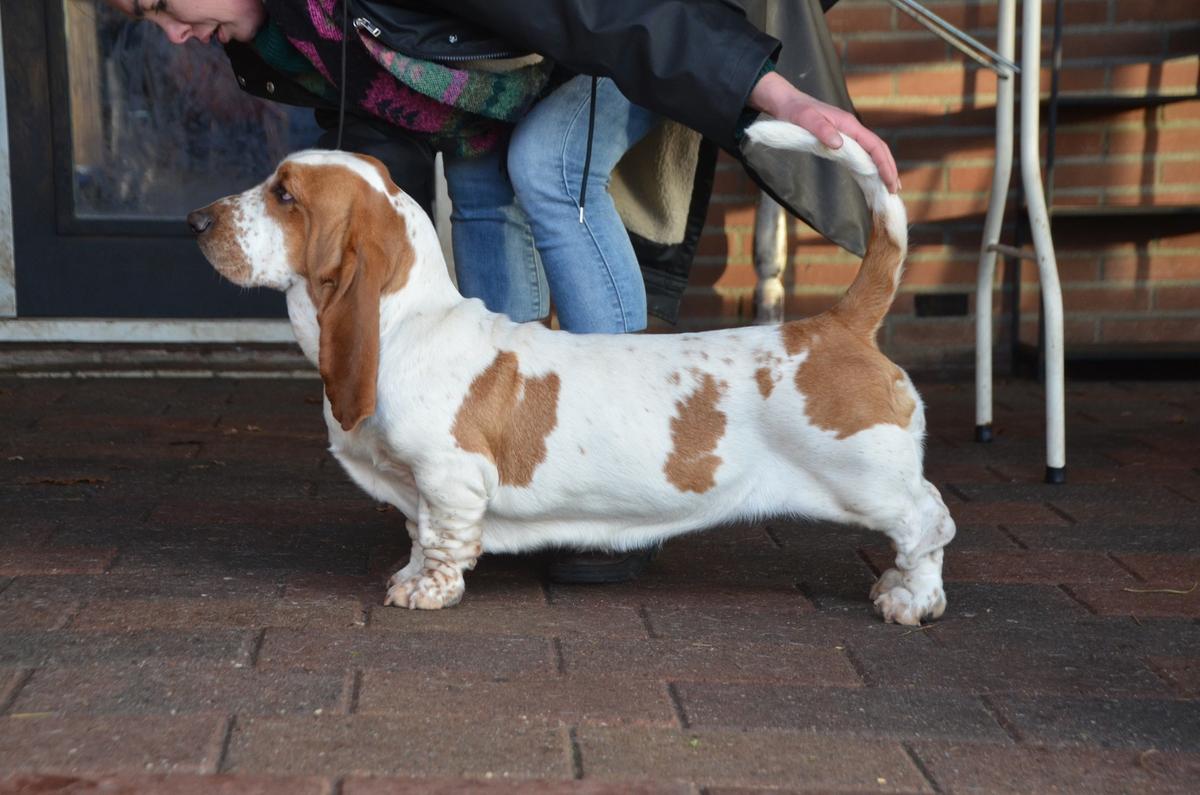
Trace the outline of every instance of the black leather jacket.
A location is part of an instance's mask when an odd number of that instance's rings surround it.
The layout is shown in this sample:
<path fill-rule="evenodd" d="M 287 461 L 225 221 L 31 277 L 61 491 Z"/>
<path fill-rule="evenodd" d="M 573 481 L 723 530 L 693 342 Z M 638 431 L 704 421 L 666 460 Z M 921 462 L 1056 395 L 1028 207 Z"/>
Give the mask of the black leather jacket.
<path fill-rule="evenodd" d="M 624 94 L 633 102 L 690 127 L 733 153 L 737 150 L 735 135 L 740 113 L 766 59 L 779 51 L 779 42 L 751 25 L 739 4 L 729 0 L 471 0 L 408 2 L 403 0 L 349 0 L 349 22 L 372 34 L 374 27 L 389 47 L 408 55 L 433 60 L 482 57 L 490 47 L 503 54 L 537 52 L 572 72 L 611 77 Z M 319 106 L 325 104 L 272 71 L 247 45 L 232 43 L 226 47 L 242 87 L 256 95 L 292 104 Z M 296 0 L 267 0 L 268 12 L 272 3 Z"/>

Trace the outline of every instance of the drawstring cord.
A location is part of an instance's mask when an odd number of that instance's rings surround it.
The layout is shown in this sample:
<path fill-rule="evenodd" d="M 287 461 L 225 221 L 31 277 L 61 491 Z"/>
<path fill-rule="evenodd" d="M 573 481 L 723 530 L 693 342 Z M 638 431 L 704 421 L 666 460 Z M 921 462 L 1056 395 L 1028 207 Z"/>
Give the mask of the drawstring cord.
<path fill-rule="evenodd" d="M 348 21 L 348 0 L 343 0 L 343 17 L 341 51 L 341 75 L 340 96 L 338 120 L 338 129 L 335 149 L 341 150 L 342 146 L 344 123 L 344 115 L 346 100 L 347 56 Z"/>
<path fill-rule="evenodd" d="M 584 222 L 584 210 L 586 199 L 586 193 L 591 161 L 597 97 L 597 90 L 598 78 L 593 75 L 591 85 L 590 109 L 586 149 L 583 171 L 583 175 L 579 200 L 579 224 Z"/>

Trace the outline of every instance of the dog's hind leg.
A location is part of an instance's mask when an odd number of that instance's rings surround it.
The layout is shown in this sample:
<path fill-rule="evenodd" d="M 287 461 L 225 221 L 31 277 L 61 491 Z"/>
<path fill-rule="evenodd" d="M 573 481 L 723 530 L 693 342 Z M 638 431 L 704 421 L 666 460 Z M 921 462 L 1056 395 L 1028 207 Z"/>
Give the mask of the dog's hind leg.
<path fill-rule="evenodd" d="M 438 609 L 455 605 L 461 600 L 465 590 L 463 571 L 474 567 L 482 551 L 481 524 L 486 502 L 463 483 L 452 483 L 436 489 L 421 494 L 417 522 L 408 524 L 413 546 L 409 563 L 392 577 L 385 604 L 418 609 Z"/>
<path fill-rule="evenodd" d="M 955 536 L 955 524 L 937 489 L 925 479 L 915 495 L 912 508 L 898 525 L 883 530 L 892 538 L 896 553 L 895 568 L 887 569 L 873 587 L 869 595 L 877 611 L 886 621 L 918 626 L 923 618 L 939 618 L 947 606 L 942 580 L 943 548 Z"/>

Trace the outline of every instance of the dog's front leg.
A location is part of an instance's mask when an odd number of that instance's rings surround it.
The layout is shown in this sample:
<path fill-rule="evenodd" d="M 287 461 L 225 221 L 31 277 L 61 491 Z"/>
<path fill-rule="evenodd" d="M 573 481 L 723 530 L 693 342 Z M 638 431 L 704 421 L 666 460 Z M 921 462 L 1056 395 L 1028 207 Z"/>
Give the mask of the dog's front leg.
<path fill-rule="evenodd" d="M 482 551 L 480 523 L 484 512 L 484 503 L 463 487 L 439 491 L 438 498 L 433 499 L 421 494 L 417 521 L 406 523 L 413 543 L 409 563 L 392 576 L 385 604 L 414 609 L 438 609 L 455 605 L 461 600 L 465 589 L 463 571 L 474 567 Z"/>
<path fill-rule="evenodd" d="M 404 580 L 410 579 L 420 573 L 424 567 L 425 558 L 419 538 L 419 528 L 418 523 L 410 519 L 406 519 L 405 524 L 411 543 L 410 557 L 406 565 L 391 575 L 388 583 L 389 588 Z"/>

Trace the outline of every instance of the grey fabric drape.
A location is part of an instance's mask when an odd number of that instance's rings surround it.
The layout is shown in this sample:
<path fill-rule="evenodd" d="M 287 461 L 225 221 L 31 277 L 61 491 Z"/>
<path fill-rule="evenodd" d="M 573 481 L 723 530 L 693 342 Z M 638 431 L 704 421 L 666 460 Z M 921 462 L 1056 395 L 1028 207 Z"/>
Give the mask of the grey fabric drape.
<path fill-rule="evenodd" d="M 871 224 L 869 210 L 858 187 L 843 168 L 834 163 L 809 155 L 789 153 L 785 156 L 767 149 L 746 150 L 742 149 L 749 172 L 767 192 L 833 242 L 859 255 L 864 254 Z M 849 96 L 838 56 L 823 15 L 823 5 L 833 5 L 819 0 L 742 0 L 749 19 L 763 30 L 784 43 L 776 70 L 803 91 L 823 101 L 853 112 L 854 108 Z"/>

